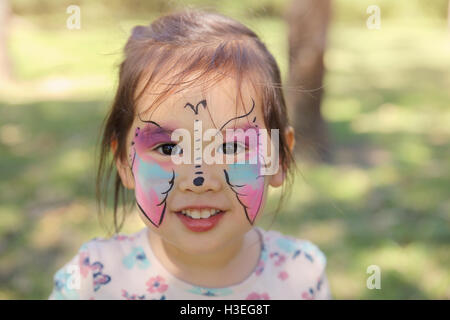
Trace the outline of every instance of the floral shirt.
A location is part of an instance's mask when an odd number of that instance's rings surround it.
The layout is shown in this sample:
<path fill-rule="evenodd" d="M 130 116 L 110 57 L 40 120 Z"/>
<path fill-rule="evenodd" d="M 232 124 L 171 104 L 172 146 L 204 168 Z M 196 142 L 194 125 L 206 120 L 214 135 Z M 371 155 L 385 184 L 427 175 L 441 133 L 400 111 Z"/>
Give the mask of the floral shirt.
<path fill-rule="evenodd" d="M 54 274 L 54 287 L 49 299 L 146 299 L 150 300 L 181 299 L 197 300 L 212 299 L 256 300 L 261 299 L 332 299 L 325 271 L 326 258 L 317 246 L 308 241 L 283 235 L 277 231 L 267 231 L 259 227 L 255 227 L 262 237 L 263 243 L 258 265 L 249 277 L 237 284 L 228 287 L 214 288 L 196 286 L 173 276 L 159 261 L 152 252 L 145 228 L 131 235 L 118 234 L 109 239 L 95 238 L 83 244 L 74 258 Z"/>

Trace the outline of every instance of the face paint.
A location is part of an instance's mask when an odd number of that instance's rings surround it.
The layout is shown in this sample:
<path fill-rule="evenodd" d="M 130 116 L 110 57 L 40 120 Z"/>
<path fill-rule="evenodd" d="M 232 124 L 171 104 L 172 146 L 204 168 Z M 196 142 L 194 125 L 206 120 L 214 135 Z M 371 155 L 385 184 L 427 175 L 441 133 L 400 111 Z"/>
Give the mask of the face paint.
<path fill-rule="evenodd" d="M 132 143 L 130 155 L 132 159 L 132 170 L 135 181 L 135 192 L 137 205 L 147 218 L 157 227 L 162 223 L 166 207 L 166 201 L 169 193 L 173 188 L 176 174 L 174 170 L 172 161 L 159 161 L 151 155 L 157 145 L 174 143 L 170 137 L 171 129 L 164 129 L 156 123 L 151 121 L 142 121 L 146 123 L 142 130 L 137 128 L 134 141 Z M 255 116 L 251 124 L 239 130 L 245 132 L 250 129 L 256 136 L 256 145 L 249 147 L 244 134 L 244 138 L 238 137 L 227 142 L 235 142 L 245 146 L 245 156 L 243 161 L 238 156 L 239 160 L 227 166 L 224 172 L 226 182 L 234 193 L 248 220 L 252 225 L 260 210 L 265 187 L 265 180 L 261 173 L 261 158 L 259 152 L 259 131 Z M 196 187 L 202 186 L 205 180 L 201 164 L 196 163 L 192 185 Z M 206 107 L 206 101 L 201 101 L 194 106 L 187 102 L 185 109 L 194 111 L 195 121 L 199 121 L 197 117 L 200 106 Z M 231 121 L 246 117 L 252 113 L 256 105 L 252 98 L 253 105 L 248 113 L 228 120 L 220 129 L 219 132 Z"/>
<path fill-rule="evenodd" d="M 166 143 L 171 143 L 170 129 L 165 129 L 161 127 L 154 125 L 149 124 L 141 130 L 139 128 L 135 131 L 137 135 L 135 141 L 136 145 L 136 149 L 140 151 L 141 155 L 146 159 L 148 158 L 146 151 L 150 150 L 155 146 L 159 144 Z M 147 160 L 153 161 L 153 158 Z"/>
<path fill-rule="evenodd" d="M 243 208 L 249 222 L 252 224 L 260 210 L 264 191 L 264 176 L 260 175 L 261 165 L 261 158 L 259 154 L 259 142 L 256 147 L 249 150 L 249 151 L 244 162 L 238 162 L 228 165 L 228 170 L 224 170 L 225 178 L 227 183 L 235 194 L 237 199 Z M 255 128 L 257 135 L 259 130 Z"/>
<path fill-rule="evenodd" d="M 201 141 L 202 136 L 201 125 L 198 118 L 199 106 L 201 106 L 205 109 L 207 108 L 207 104 L 206 100 L 202 100 L 197 103 L 195 107 L 189 102 L 185 104 L 184 108 L 189 107 L 193 111 L 195 115 L 194 122 L 194 141 L 197 142 Z M 192 184 L 197 187 L 202 186 L 205 180 L 203 176 L 202 177 L 203 172 L 201 170 L 202 159 L 201 148 L 195 147 L 194 153 L 194 157 L 195 161 L 194 162 L 196 170 L 195 173 L 196 177 L 193 179 Z"/>
<path fill-rule="evenodd" d="M 166 200 L 170 191 L 174 185 L 175 173 L 170 167 L 170 164 L 161 164 L 150 155 L 150 150 L 155 146 L 161 143 L 170 143 L 170 137 L 161 127 L 148 123 L 142 130 L 136 128 L 135 138 L 131 146 L 132 164 L 132 170 L 135 181 L 135 194 L 137 205 L 146 217 L 157 227 L 161 224 L 163 219 L 166 208 Z"/>
<path fill-rule="evenodd" d="M 184 108 L 188 107 L 193 111 L 195 115 L 198 115 L 199 110 L 199 106 L 203 106 L 204 109 L 206 109 L 207 105 L 206 100 L 203 100 L 199 102 L 195 106 L 189 102 L 185 104 Z"/>

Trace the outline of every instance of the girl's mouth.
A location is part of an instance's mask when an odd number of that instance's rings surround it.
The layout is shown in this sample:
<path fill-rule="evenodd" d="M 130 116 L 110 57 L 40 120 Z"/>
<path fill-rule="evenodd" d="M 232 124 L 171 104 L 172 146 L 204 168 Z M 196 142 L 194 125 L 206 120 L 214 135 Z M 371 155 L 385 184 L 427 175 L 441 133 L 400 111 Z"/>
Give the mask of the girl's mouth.
<path fill-rule="evenodd" d="M 224 215 L 225 211 L 219 209 L 213 208 L 209 208 L 195 209 L 187 208 L 180 211 L 175 212 L 180 219 L 187 228 L 192 231 L 197 232 L 202 232 L 207 231 L 213 228 L 218 222 L 223 215 Z"/>

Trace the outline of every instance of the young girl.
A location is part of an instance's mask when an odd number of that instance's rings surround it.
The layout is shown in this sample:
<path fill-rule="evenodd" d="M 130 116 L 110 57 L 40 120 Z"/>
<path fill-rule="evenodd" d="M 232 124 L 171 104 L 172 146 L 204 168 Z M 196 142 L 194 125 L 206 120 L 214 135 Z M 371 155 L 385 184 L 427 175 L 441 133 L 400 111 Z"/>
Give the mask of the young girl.
<path fill-rule="evenodd" d="M 117 234 L 110 239 L 96 238 L 83 244 L 75 257 L 55 274 L 51 299 L 324 299 L 331 298 L 325 270 L 326 258 L 314 244 L 255 226 L 264 209 L 268 187 L 280 187 L 290 178 L 293 160 L 294 133 L 288 122 L 278 66 L 272 56 L 256 34 L 240 23 L 218 14 L 195 11 L 187 11 L 162 17 L 148 26 L 135 26 L 125 48 L 125 58 L 121 65 L 117 92 L 104 129 L 98 176 L 99 192 L 113 169 L 116 173 L 114 204 L 115 222 L 119 200 L 123 201 L 125 188 L 133 191 L 137 210 L 146 227 L 132 235 Z M 114 156 L 108 170 L 104 168 L 109 151 Z M 276 165 L 274 170 L 265 170 L 270 163 Z"/>

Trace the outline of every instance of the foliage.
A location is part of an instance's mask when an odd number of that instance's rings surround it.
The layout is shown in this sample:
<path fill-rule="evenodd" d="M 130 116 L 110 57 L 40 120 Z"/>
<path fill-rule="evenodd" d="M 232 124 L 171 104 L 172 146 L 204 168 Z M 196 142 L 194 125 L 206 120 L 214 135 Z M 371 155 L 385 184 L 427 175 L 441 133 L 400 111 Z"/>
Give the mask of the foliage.
<path fill-rule="evenodd" d="M 430 7 L 430 16 L 441 16 L 444 1 L 403 1 L 400 9 L 400 1 L 378 1 L 387 20 L 382 20 L 382 30 L 368 30 L 365 25 L 365 5 L 336 0 L 336 18 L 331 27 L 326 61 L 327 71 L 323 109 L 336 149 L 336 162 L 331 165 L 311 165 L 299 163 L 300 171 L 293 188 L 293 197 L 271 227 L 317 243 L 328 257 L 328 273 L 335 298 L 377 298 L 394 299 L 431 298 L 450 299 L 449 249 L 450 239 L 449 223 L 450 155 L 449 141 L 450 61 L 449 35 L 443 20 L 432 22 L 414 8 L 411 20 L 395 17 L 405 6 Z M 118 19 L 121 1 L 98 1 L 98 8 L 110 7 L 111 16 L 107 18 L 94 20 L 87 1 L 81 2 L 87 17 L 80 30 L 65 30 L 65 11 L 48 18 L 45 8 L 64 8 L 68 2 L 42 1 L 12 1 L 16 13 L 25 15 L 14 20 L 10 43 L 18 84 L 2 85 L 0 92 L 0 298 L 48 298 L 54 272 L 74 254 L 81 244 L 93 237 L 106 235 L 97 220 L 94 197 L 95 147 L 101 123 L 114 93 L 117 68 L 124 42 L 131 27 L 137 23 L 148 23 L 150 18 Z M 286 26 L 279 16 L 282 11 L 277 9 L 273 14 L 242 18 L 261 35 L 281 65 L 284 79 L 287 73 Z M 366 268 L 373 264 L 380 265 L 382 272 L 382 290 L 368 290 Z M 271 211 L 280 191 L 273 190 L 262 227 L 270 227 Z M 135 214 L 128 218 L 124 232 L 133 232 L 142 226 Z M 233 2 L 237 9 L 246 4 L 259 5 L 257 1 Z"/>

